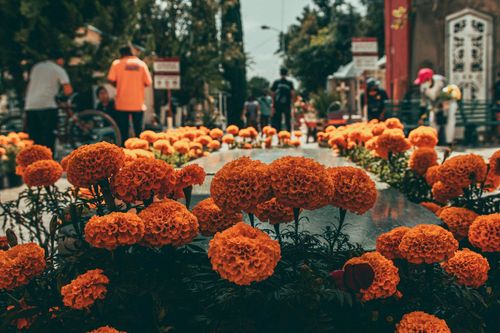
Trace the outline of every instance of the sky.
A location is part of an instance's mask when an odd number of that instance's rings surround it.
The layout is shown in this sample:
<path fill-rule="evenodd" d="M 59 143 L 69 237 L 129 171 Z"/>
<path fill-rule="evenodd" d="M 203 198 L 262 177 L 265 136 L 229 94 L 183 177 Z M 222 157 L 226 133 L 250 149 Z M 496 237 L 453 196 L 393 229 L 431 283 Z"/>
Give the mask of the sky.
<path fill-rule="evenodd" d="M 281 57 L 274 52 L 279 48 L 278 38 L 278 32 L 273 30 L 262 30 L 261 25 L 267 25 L 280 30 L 296 22 L 296 18 L 302 13 L 302 9 L 308 4 L 312 5 L 312 0 L 241 0 L 242 19 L 243 23 L 245 48 L 246 52 L 250 55 L 250 65 L 247 71 L 247 77 L 260 76 L 267 78 L 271 82 L 278 77 L 279 68 L 282 63 Z M 359 6 L 358 0 L 351 0 L 350 2 Z M 284 4 L 283 17 L 282 21 L 282 2 Z"/>

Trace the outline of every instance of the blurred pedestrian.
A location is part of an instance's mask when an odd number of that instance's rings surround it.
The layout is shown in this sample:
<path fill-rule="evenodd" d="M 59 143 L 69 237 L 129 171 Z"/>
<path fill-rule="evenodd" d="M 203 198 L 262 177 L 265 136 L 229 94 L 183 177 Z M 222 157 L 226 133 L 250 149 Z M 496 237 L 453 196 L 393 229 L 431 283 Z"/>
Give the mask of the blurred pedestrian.
<path fill-rule="evenodd" d="M 115 117 L 118 126 L 120 130 L 123 142 L 129 138 L 129 133 L 130 119 L 131 117 L 135 136 L 139 135 L 142 129 L 143 121 L 143 116 L 145 109 L 145 95 L 144 88 L 151 85 L 152 81 L 147 65 L 137 57 L 133 55 L 131 47 L 127 45 L 119 49 L 121 58 L 113 61 L 108 74 L 108 79 L 117 89 L 115 101 L 116 112 Z"/>
<path fill-rule="evenodd" d="M 246 102 L 245 101 L 243 113 L 246 120 L 246 126 L 249 127 L 253 127 L 257 129 L 258 127 L 258 119 L 260 108 L 259 104 L 255 99 L 253 96 L 250 96 Z"/>
<path fill-rule="evenodd" d="M 115 112 L 116 114 L 115 104 L 114 100 L 110 97 L 108 90 L 103 86 L 99 86 L 96 90 L 96 97 L 98 102 L 96 108 L 98 110 L 104 112 L 109 115 L 115 120 Z"/>
<path fill-rule="evenodd" d="M 381 121 L 385 119 L 385 103 L 388 98 L 388 96 L 384 89 L 381 88 L 379 82 L 373 78 L 369 78 L 366 83 L 367 83 L 367 98 L 364 92 L 360 95 L 362 109 L 367 104 L 367 117 L 369 121 L 375 119 L 376 119 Z"/>
<path fill-rule="evenodd" d="M 287 79 L 288 71 L 286 68 L 280 68 L 280 74 L 281 78 L 275 81 L 274 82 L 271 88 L 273 95 L 273 101 L 272 124 L 273 127 L 280 131 L 282 127 L 281 125 L 283 116 L 284 114 L 286 129 L 291 132 L 291 114 L 292 102 L 294 98 L 294 87 L 293 82 Z"/>
<path fill-rule="evenodd" d="M 62 91 L 65 96 L 70 96 L 73 92 L 68 75 L 64 68 L 64 59 L 62 55 L 59 51 L 54 51 L 48 60 L 42 61 L 34 65 L 30 72 L 25 104 L 26 118 L 26 131 L 34 142 L 48 147 L 54 150 L 56 135 L 56 131 L 58 120 L 58 107 L 56 102 L 56 98 L 62 86 Z"/>
<path fill-rule="evenodd" d="M 269 93 L 267 91 L 265 95 L 260 97 L 259 99 L 260 113 L 260 125 L 262 129 L 265 126 L 269 125 L 270 115 L 271 115 L 272 103 L 272 98 Z"/>

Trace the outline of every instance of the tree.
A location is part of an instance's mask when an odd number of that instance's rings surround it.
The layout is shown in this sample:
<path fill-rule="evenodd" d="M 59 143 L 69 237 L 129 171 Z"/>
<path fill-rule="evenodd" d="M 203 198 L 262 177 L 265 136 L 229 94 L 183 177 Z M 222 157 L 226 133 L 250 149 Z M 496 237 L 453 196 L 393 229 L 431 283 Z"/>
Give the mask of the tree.
<path fill-rule="evenodd" d="M 221 51 L 223 74 L 225 80 L 228 86 L 227 90 L 229 94 L 228 101 L 228 123 L 233 124 L 242 125 L 240 116 L 246 97 L 247 88 L 246 73 L 246 57 L 244 52 L 243 37 L 240 2 L 239 0 L 220 0 L 221 10 Z"/>
<path fill-rule="evenodd" d="M 266 94 L 270 87 L 270 83 L 266 78 L 258 76 L 254 76 L 249 80 L 247 84 L 248 88 L 248 94 L 256 98 L 260 97 Z"/>

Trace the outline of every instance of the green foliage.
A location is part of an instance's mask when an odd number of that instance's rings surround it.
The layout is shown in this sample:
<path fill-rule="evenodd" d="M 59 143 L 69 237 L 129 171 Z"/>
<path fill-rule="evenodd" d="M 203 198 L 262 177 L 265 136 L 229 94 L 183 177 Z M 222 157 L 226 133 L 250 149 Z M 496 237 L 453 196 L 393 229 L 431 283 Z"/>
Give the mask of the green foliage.
<path fill-rule="evenodd" d="M 270 83 L 266 78 L 258 76 L 254 76 L 249 80 L 247 84 L 248 86 L 248 94 L 256 98 L 266 95 L 270 88 Z"/>
<path fill-rule="evenodd" d="M 384 32 L 383 5 L 382 1 L 361 1 L 367 8 L 366 16 L 362 17 L 353 5 L 343 0 L 314 0 L 314 7 L 306 6 L 297 22 L 289 27 L 285 37 L 286 41 L 286 65 L 294 76 L 301 82 L 301 87 L 307 92 L 315 92 L 325 88 L 327 76 L 335 72 L 339 67 L 351 61 L 351 38 L 363 36 L 377 37 L 379 42 L 379 52 L 383 55 Z"/>
<path fill-rule="evenodd" d="M 332 94 L 324 90 L 321 90 L 317 93 L 315 93 L 311 94 L 312 102 L 313 107 L 317 110 L 318 116 L 320 118 L 326 118 L 328 110 L 331 104 L 339 101 L 338 95 Z"/>

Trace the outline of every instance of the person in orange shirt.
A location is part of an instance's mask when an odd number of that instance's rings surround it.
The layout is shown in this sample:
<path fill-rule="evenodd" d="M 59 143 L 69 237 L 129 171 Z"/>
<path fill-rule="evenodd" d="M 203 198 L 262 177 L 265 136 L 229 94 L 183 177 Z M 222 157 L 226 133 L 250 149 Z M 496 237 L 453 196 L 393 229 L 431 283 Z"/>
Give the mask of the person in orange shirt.
<path fill-rule="evenodd" d="M 127 45 L 120 48 L 120 59 L 114 60 L 108 74 L 108 79 L 117 89 L 115 100 L 115 109 L 116 107 L 115 119 L 120 130 L 122 138 L 122 142 L 129 138 L 129 128 L 130 118 L 132 118 L 132 122 L 135 135 L 138 136 L 142 129 L 143 115 L 145 108 L 144 100 L 145 98 L 144 88 L 151 85 L 152 81 L 147 65 L 137 57 L 133 55 L 131 48 Z"/>

